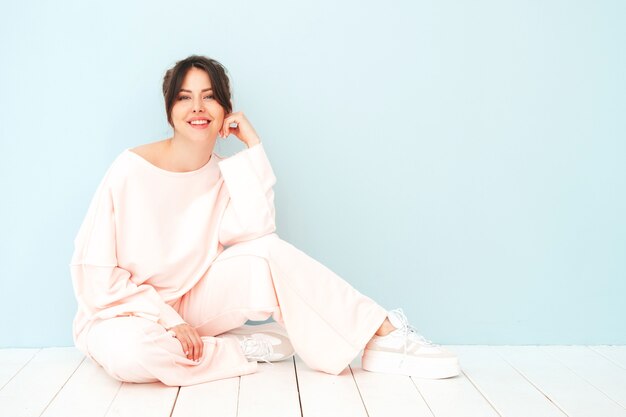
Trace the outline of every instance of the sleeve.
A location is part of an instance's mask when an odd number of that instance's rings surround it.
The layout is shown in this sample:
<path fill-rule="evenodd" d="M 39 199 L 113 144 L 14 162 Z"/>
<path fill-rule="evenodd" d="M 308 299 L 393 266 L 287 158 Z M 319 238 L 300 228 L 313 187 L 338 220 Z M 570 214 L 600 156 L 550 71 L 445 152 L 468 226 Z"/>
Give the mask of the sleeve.
<path fill-rule="evenodd" d="M 276 178 L 261 142 L 219 162 L 219 166 L 228 192 L 229 198 L 219 228 L 219 240 L 222 245 L 229 246 L 242 241 L 246 241 L 272 233 L 276 230 L 273 186 L 276 182 Z"/>
<path fill-rule="evenodd" d="M 117 266 L 114 199 L 110 180 L 112 176 L 110 168 L 96 190 L 82 224 L 74 241 L 74 251 L 70 265 L 73 287 L 80 308 L 92 317 L 103 319 L 119 316 L 135 315 L 155 321 L 168 328 L 185 322 L 177 311 L 164 301 L 153 286 L 147 284 L 137 285 L 131 281 L 131 273 Z"/>

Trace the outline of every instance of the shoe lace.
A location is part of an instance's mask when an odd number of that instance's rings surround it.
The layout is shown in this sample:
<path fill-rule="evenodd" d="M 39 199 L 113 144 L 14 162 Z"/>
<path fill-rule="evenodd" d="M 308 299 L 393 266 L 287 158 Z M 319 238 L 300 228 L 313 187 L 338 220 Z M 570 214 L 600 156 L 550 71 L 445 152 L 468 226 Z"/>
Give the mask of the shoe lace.
<path fill-rule="evenodd" d="M 407 355 L 408 346 L 409 340 L 418 342 L 421 344 L 434 347 L 439 345 L 434 343 L 426 338 L 422 335 L 418 333 L 417 329 L 414 326 L 410 325 L 406 316 L 401 308 L 397 308 L 399 309 L 391 310 L 400 321 L 402 326 L 398 329 L 403 336 L 404 341 L 403 358 L 400 363 L 402 364 Z"/>
<path fill-rule="evenodd" d="M 245 356 L 249 359 L 256 360 L 260 360 L 272 364 L 268 359 L 273 353 L 273 349 L 270 341 L 261 337 L 245 337 L 240 343 Z"/>

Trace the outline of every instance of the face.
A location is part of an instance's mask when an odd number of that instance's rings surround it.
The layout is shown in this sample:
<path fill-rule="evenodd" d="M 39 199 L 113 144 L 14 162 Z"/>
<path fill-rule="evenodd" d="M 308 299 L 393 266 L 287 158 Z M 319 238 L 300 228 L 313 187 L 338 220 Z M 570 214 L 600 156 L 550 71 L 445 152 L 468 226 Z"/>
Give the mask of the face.
<path fill-rule="evenodd" d="M 225 115 L 223 107 L 213 97 L 210 78 L 204 70 L 193 67 L 186 74 L 179 93 L 172 108 L 171 115 L 174 126 L 175 135 L 182 136 L 194 141 L 215 140 L 224 120 Z"/>

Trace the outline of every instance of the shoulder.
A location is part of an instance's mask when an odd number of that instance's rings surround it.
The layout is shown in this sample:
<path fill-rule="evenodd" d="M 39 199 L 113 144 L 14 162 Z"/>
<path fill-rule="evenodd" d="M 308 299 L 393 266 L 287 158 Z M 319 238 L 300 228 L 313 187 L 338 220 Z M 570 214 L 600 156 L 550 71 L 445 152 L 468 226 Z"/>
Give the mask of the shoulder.
<path fill-rule="evenodd" d="M 158 141 L 139 145 L 134 147 L 128 148 L 121 152 L 112 164 L 118 177 L 125 178 L 136 174 L 145 173 L 145 169 L 138 169 L 138 167 L 145 168 L 146 165 L 151 165 L 154 167 L 162 167 L 165 156 L 165 146 L 168 139 Z"/>
<path fill-rule="evenodd" d="M 139 145 L 133 148 L 127 149 L 127 151 L 134 153 L 138 155 L 147 161 L 156 166 L 160 166 L 161 164 L 164 153 L 164 147 L 168 140 L 169 139 L 165 139 L 160 141 Z"/>
<path fill-rule="evenodd" d="M 129 177 L 132 177 L 138 173 L 137 166 L 137 160 L 141 158 L 148 162 L 153 163 L 158 160 L 160 154 L 159 149 L 161 141 L 141 145 L 131 148 L 127 148 L 120 152 L 114 159 L 108 168 L 102 180 L 103 183 L 114 189 L 118 189 L 126 182 Z"/>

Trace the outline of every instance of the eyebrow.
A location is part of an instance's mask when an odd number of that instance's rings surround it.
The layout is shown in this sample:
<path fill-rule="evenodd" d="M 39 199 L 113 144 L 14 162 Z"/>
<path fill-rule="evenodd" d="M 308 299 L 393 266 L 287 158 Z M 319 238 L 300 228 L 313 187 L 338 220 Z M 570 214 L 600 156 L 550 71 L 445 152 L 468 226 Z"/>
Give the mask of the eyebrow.
<path fill-rule="evenodd" d="M 181 89 L 180 88 L 180 92 L 186 92 L 190 93 L 192 92 L 191 90 Z M 206 88 L 202 90 L 201 91 L 201 92 L 210 91 L 212 91 L 212 88 Z"/>

